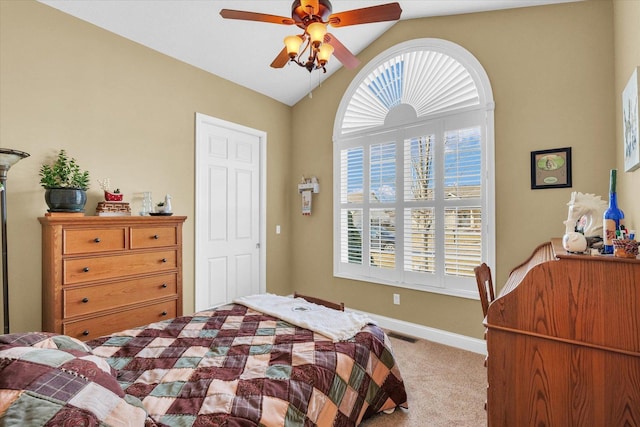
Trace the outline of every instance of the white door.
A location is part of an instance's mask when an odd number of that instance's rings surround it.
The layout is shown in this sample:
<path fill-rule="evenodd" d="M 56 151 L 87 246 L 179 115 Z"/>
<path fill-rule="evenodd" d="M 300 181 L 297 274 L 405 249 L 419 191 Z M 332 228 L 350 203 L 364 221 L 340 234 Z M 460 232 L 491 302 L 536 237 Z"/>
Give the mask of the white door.
<path fill-rule="evenodd" d="M 198 311 L 231 302 L 235 297 L 264 292 L 264 255 L 263 234 L 264 204 L 261 195 L 263 170 L 262 165 L 266 133 L 200 114 L 196 114 L 196 260 L 195 307 Z"/>

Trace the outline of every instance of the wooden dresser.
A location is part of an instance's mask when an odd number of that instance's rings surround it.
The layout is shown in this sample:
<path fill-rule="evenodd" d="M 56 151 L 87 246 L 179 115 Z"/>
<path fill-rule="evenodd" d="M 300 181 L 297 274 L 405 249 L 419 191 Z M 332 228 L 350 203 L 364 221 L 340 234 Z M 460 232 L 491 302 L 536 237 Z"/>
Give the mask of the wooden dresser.
<path fill-rule="evenodd" d="M 490 306 L 486 317 L 488 360 L 488 393 L 487 406 L 489 426 L 584 427 L 640 426 L 640 260 L 615 258 L 611 256 L 572 255 L 565 252 L 558 238 L 539 246 L 527 261 L 513 270 L 499 297 Z"/>
<path fill-rule="evenodd" d="M 150 217 L 100 217 L 96 216 L 76 217 L 51 216 L 39 218 L 42 226 L 42 305 L 43 330 L 59 333 L 86 340 L 118 331 L 182 315 L 182 226 L 187 217 L 180 216 Z"/>

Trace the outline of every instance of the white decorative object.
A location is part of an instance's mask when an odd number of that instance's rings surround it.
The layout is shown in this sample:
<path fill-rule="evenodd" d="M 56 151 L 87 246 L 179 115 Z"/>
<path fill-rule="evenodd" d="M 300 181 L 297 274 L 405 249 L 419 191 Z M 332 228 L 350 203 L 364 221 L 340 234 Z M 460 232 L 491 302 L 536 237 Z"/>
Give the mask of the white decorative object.
<path fill-rule="evenodd" d="M 584 235 L 578 232 L 571 232 L 565 234 L 562 241 L 564 249 L 569 252 L 580 253 L 586 251 L 587 247 L 587 243 L 586 239 Z"/>
<path fill-rule="evenodd" d="M 170 213 L 172 212 L 172 208 L 171 201 L 172 198 L 170 194 L 166 194 L 165 198 L 164 207 L 164 212 L 166 213 Z"/>
<path fill-rule="evenodd" d="M 146 191 L 142 193 L 143 195 L 142 208 L 140 212 L 141 217 L 142 216 L 149 215 L 149 213 L 153 212 L 153 206 L 151 192 Z"/>
<path fill-rule="evenodd" d="M 572 192 L 571 199 L 567 204 L 569 206 L 567 219 L 564 223 L 566 227 L 565 234 L 568 234 L 580 230 L 585 237 L 597 237 L 602 236 L 603 220 L 604 211 L 607 209 L 608 203 L 597 196 L 593 194 L 577 192 Z"/>

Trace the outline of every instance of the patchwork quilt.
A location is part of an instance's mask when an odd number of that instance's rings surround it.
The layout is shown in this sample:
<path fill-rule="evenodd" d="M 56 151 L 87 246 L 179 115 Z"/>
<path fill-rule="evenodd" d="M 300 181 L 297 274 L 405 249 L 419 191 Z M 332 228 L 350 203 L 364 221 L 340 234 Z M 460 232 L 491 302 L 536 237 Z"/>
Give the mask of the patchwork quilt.
<path fill-rule="evenodd" d="M 376 325 L 367 325 L 351 339 L 334 343 L 329 338 L 241 305 L 231 304 L 214 310 L 181 317 L 122 332 L 88 342 L 94 355 L 104 358 L 117 373 L 117 379 L 125 393 L 140 399 L 148 415 L 147 424 L 164 426 L 357 426 L 361 420 L 381 411 L 407 406 L 407 396 L 402 378 L 393 356 L 388 336 Z"/>
<path fill-rule="evenodd" d="M 144 426 L 148 417 L 140 401 L 124 393 L 115 377 L 115 371 L 102 359 L 92 354 L 89 347 L 73 338 L 46 333 L 10 334 L 0 336 L 0 426 L 123 426 Z"/>

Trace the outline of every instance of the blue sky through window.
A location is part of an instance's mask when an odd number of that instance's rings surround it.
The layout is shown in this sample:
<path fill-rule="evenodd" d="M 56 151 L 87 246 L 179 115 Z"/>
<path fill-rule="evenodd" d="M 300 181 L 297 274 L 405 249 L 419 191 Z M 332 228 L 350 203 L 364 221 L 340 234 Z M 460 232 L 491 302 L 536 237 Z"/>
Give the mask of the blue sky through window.
<path fill-rule="evenodd" d="M 389 111 L 394 107 L 401 104 L 402 100 L 403 88 L 404 61 L 400 61 L 386 68 L 382 73 L 372 80 L 368 87 L 371 91 Z"/>

